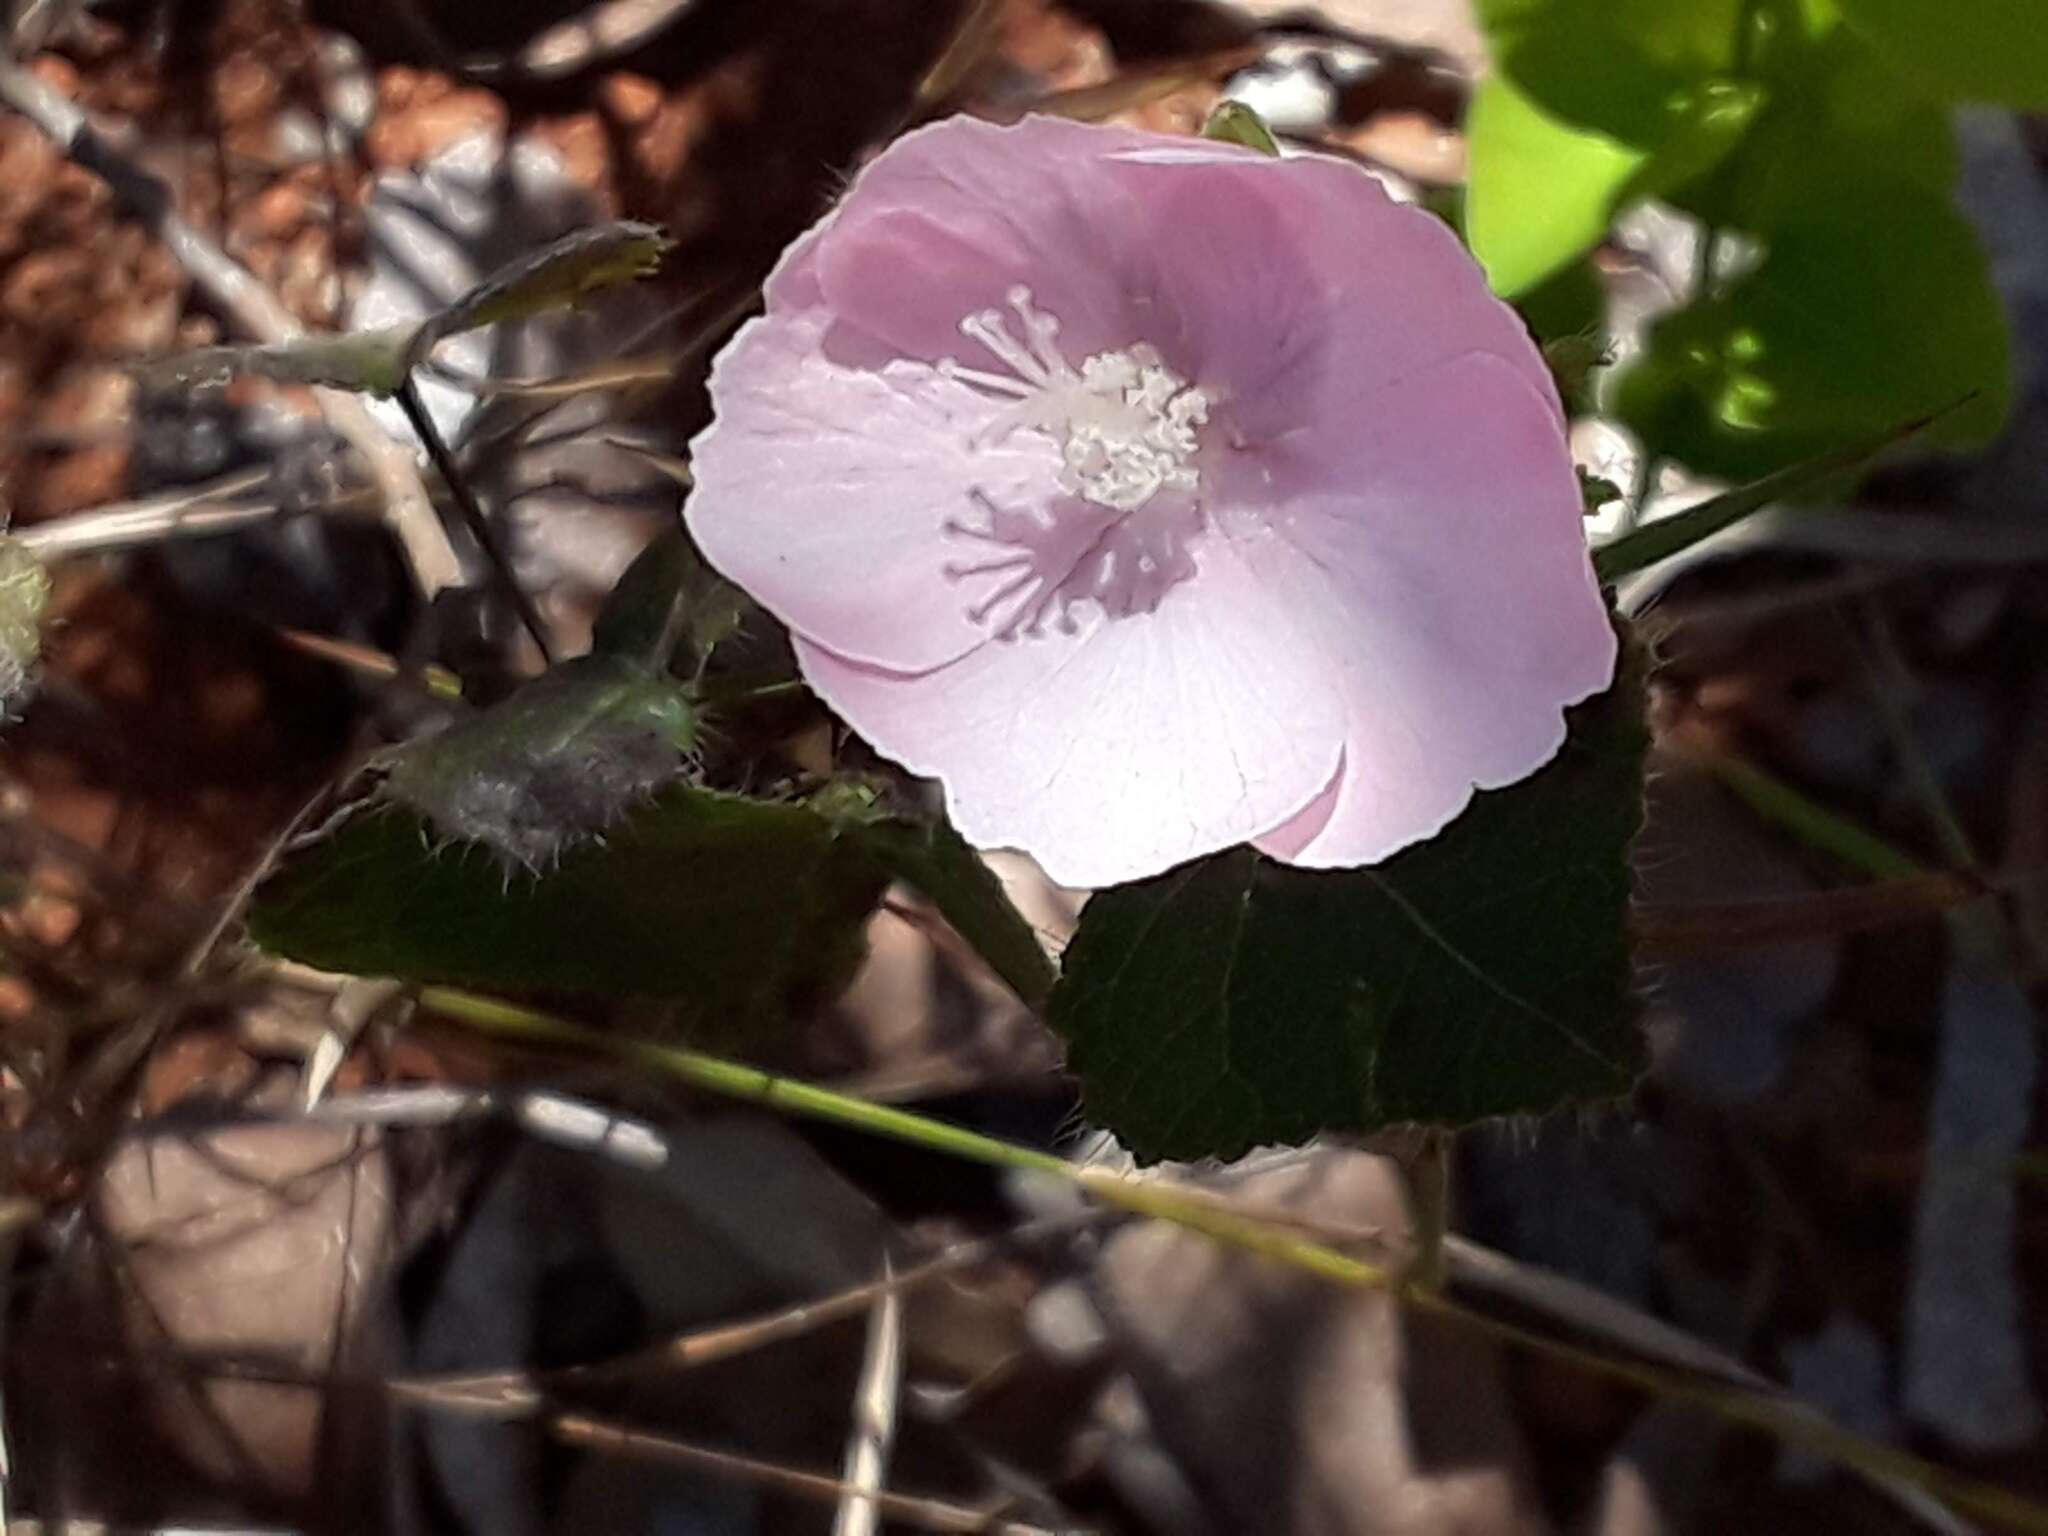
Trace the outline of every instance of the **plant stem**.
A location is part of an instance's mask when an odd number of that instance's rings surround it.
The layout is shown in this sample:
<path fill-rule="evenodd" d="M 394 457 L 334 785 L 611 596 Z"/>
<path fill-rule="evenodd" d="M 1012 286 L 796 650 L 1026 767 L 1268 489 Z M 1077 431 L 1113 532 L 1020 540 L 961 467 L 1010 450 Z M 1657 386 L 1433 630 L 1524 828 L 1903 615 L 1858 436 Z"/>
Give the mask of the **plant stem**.
<path fill-rule="evenodd" d="M 483 552 L 493 576 L 536 645 L 545 664 L 552 666 L 555 658 L 542 617 L 532 599 L 517 580 L 509 552 L 489 520 L 424 405 L 414 379 L 409 373 L 394 396 L 449 490 L 463 521 Z"/>
<path fill-rule="evenodd" d="M 643 1065 L 712 1092 L 829 1123 L 835 1123 L 976 1162 L 1057 1177 L 1123 1209 L 1174 1223 L 1337 1284 L 1384 1291 L 1404 1303 L 1456 1318 L 1506 1341 L 1670 1400 L 1683 1401 L 1855 1470 L 1925 1516 L 1933 1499 L 2017 1530 L 2048 1535 L 2048 1506 L 1842 1429 L 1800 1401 L 1765 1389 L 1732 1384 L 1704 1374 L 1594 1350 L 1482 1312 L 1457 1298 L 1453 1288 L 1429 1290 L 1380 1266 L 1272 1222 L 1248 1216 L 1206 1192 L 1095 1168 L 1078 1168 L 1060 1157 L 694 1051 L 603 1032 L 518 1006 L 445 987 L 426 987 L 417 994 L 421 1007 L 480 1032 L 541 1047 L 576 1047 Z"/>

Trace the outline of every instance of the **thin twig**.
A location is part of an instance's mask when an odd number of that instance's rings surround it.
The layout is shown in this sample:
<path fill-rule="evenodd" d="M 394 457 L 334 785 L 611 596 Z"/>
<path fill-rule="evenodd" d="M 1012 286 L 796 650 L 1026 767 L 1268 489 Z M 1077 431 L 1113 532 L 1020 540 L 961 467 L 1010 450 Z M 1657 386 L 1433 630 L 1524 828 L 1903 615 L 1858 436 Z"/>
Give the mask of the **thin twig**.
<path fill-rule="evenodd" d="M 894 1439 L 903 1359 L 903 1297 L 898 1290 L 883 1290 L 873 1303 L 859 1381 L 855 1392 L 852 1420 L 842 1466 L 848 1490 L 835 1512 L 832 1536 L 874 1536 L 880 1509 L 879 1497 L 886 1479 L 889 1456 Z M 885 1254 L 881 1279 L 888 1280 L 891 1271 Z"/>
<path fill-rule="evenodd" d="M 540 1412 L 547 1387 L 588 1387 L 647 1375 L 696 1369 L 804 1335 L 870 1310 L 884 1297 L 898 1296 L 946 1275 L 975 1267 L 1044 1238 L 1123 1218 L 1121 1212 L 1086 1206 L 1069 1214 L 1024 1225 L 1006 1233 L 951 1244 L 913 1266 L 818 1299 L 802 1302 L 751 1318 L 692 1331 L 604 1361 L 534 1371 L 521 1369 L 391 1379 L 387 1388 L 396 1396 L 422 1404 L 456 1403 L 468 1411 L 515 1419 Z"/>
<path fill-rule="evenodd" d="M 408 375 L 394 397 L 445 483 L 466 526 L 483 552 L 492 573 L 538 649 L 544 663 L 551 666 L 555 657 L 543 620 L 535 603 L 517 579 L 510 552 L 489 520 L 421 399 L 415 379 Z"/>
<path fill-rule="evenodd" d="M 262 486 L 271 476 L 267 467 L 259 467 L 233 473 L 207 483 L 147 497 L 113 503 L 19 530 L 13 537 L 43 561 L 102 552 L 179 537 L 225 532 L 277 516 L 281 510 L 274 504 L 231 503 L 225 499 Z"/>
<path fill-rule="evenodd" d="M 0 56 L 0 103 L 28 118 L 75 163 L 104 179 L 126 211 L 138 218 L 165 247 L 206 296 L 244 331 L 263 343 L 288 342 L 305 334 L 301 324 L 264 285 L 178 214 L 171 190 L 162 180 L 132 162 L 92 125 L 83 110 L 28 70 Z M 313 392 L 327 423 L 358 452 L 383 498 L 386 519 L 423 597 L 462 584 L 462 567 L 436 513 L 412 452 L 384 431 L 358 396 L 322 386 Z"/>
<path fill-rule="evenodd" d="M 561 1443 L 637 1459 L 709 1472 L 822 1502 L 835 1502 L 850 1492 L 850 1485 L 838 1478 L 692 1444 L 579 1415 L 564 1414 L 548 1420 L 548 1432 Z M 867 1496 L 893 1520 L 931 1531 L 985 1533 L 989 1536 L 1056 1536 L 1042 1527 L 1002 1520 L 984 1512 L 934 1499 L 878 1491 Z"/>

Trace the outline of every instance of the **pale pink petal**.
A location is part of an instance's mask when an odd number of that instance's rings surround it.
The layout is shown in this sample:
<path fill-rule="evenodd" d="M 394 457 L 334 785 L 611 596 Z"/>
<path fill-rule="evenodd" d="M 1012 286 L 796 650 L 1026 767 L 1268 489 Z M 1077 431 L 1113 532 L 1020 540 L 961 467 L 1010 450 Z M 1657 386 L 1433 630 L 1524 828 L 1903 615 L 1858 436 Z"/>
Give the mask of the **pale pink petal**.
<path fill-rule="evenodd" d="M 692 443 L 697 489 L 685 505 L 690 531 L 711 563 L 793 629 L 852 659 L 915 672 L 940 665 L 989 640 L 989 630 L 967 616 L 975 595 L 946 574 L 964 552 L 945 532 L 948 521 L 972 519 L 976 488 L 1001 504 L 1038 505 L 1048 500 L 1058 459 L 1050 442 L 1034 434 L 1016 434 L 997 446 L 969 447 L 969 435 L 996 409 L 984 396 L 918 368 L 866 374 L 837 367 L 821 355 L 818 340 L 829 319 L 814 311 L 754 320 L 716 360 L 710 386 L 719 408 L 713 425 Z"/>
<path fill-rule="evenodd" d="M 1347 713 L 1345 757 L 1330 791 L 1293 822 L 1263 835 L 1259 846 L 1293 863 L 1321 867 L 1369 864 L 1436 832 L 1463 808 L 1473 790 L 1515 783 L 1550 760 L 1564 740 L 1562 709 L 1606 687 L 1613 674 L 1616 642 L 1586 554 L 1575 475 L 1550 405 L 1498 357 L 1474 353 L 1364 401 L 1346 436 L 1304 434 L 1289 461 L 1271 467 L 1278 504 L 1277 536 L 1247 545 L 1248 558 L 1272 589 L 1292 593 L 1324 654 L 1336 667 Z"/>
<path fill-rule="evenodd" d="M 1288 594 L 1263 587 L 1230 543 L 1215 540 L 1198 551 L 1199 575 L 1169 591 L 1155 612 L 1118 620 L 1078 610 L 1079 632 L 992 643 L 939 670 L 909 678 L 849 662 L 799 635 L 798 658 L 811 687 L 869 742 L 913 771 L 941 777 L 951 817 L 970 843 L 1027 850 L 1061 883 L 1091 888 L 1137 878 L 1251 838 L 1292 816 L 1328 781 L 1338 762 L 1344 717 L 1328 666 L 1294 624 Z"/>
<path fill-rule="evenodd" d="M 1356 166 L 1327 156 L 1271 157 L 1235 155 L 1219 163 L 1161 160 L 1157 151 L 1114 154 L 1112 170 L 1131 204 L 1149 209 L 1158 229 L 1156 306 L 1174 343 L 1148 336 L 1205 386 L 1217 385 L 1230 400 L 1241 436 L 1263 440 L 1305 426 L 1340 430 L 1343 415 L 1378 390 L 1472 350 L 1501 356 L 1563 417 L 1551 378 L 1519 315 L 1486 291 L 1482 274 L 1445 222 L 1420 208 L 1396 202 L 1376 179 Z"/>
<path fill-rule="evenodd" d="M 959 319 L 980 309 L 1001 308 L 1011 287 L 1028 286 L 1038 306 L 1059 316 L 1070 360 L 1132 344 L 1129 291 L 1148 282 L 1158 264 L 1158 222 L 1151 209 L 1122 195 L 1104 151 L 1156 142 L 1154 135 L 1033 116 L 1007 128 L 956 117 L 906 135 L 857 176 L 843 204 L 807 241 L 816 245 L 789 261 L 791 290 L 813 281 L 841 324 L 905 357 L 931 362 L 949 354 L 978 362 L 956 329 Z"/>

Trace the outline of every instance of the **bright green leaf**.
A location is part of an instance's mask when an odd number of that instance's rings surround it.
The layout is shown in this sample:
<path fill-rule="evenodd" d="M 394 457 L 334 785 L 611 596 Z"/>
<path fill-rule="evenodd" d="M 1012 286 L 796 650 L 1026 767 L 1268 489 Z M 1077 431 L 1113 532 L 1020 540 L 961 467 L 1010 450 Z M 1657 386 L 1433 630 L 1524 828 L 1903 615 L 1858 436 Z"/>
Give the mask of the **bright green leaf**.
<path fill-rule="evenodd" d="M 1944 200 L 1908 183 L 1839 183 L 1782 214 L 1760 266 L 1714 297 L 1666 317 L 1652 331 L 1645 351 L 1613 381 L 1612 407 L 1646 444 L 1708 476 L 1747 480 L 1881 433 L 1903 420 L 1934 414 L 1971 395 L 1970 405 L 1943 418 L 1929 433 L 1930 442 L 1959 449 L 1980 446 L 1997 432 L 2009 405 L 2009 357 L 2003 313 L 1973 232 Z"/>
<path fill-rule="evenodd" d="M 2048 110 L 2048 15 L 2037 0 L 1835 0 L 1848 21 L 1901 70 L 1950 100 L 1991 102 L 2036 111 Z"/>
<path fill-rule="evenodd" d="M 1201 130 L 1204 138 L 1250 148 L 1270 156 L 1277 156 L 1281 153 L 1279 143 L 1264 120 L 1255 110 L 1241 102 L 1225 99 L 1213 110 Z"/>
<path fill-rule="evenodd" d="M 1643 153 L 1592 132 L 1575 129 L 1550 116 L 1497 76 L 1480 82 L 1466 120 L 1471 172 L 1464 203 L 1465 234 L 1494 291 L 1509 298 L 1525 293 L 1570 264 L 1606 234 L 1617 200 L 1648 158 Z"/>
<path fill-rule="evenodd" d="M 1738 152 L 1708 174 L 1665 179 L 1658 193 L 1711 225 L 1766 232 L 1844 180 L 1878 185 L 1902 180 L 1944 197 L 1955 180 L 1958 156 L 1947 112 L 1894 72 L 1848 29 L 1837 27 L 1812 39 L 1795 39 L 1773 53 L 1769 104 L 1758 114 Z"/>
<path fill-rule="evenodd" d="M 1049 1017 L 1069 1041 L 1087 1112 L 1141 1158 L 1233 1157 L 1260 1143 L 1297 1143 L 1324 1132 L 1365 1132 L 1405 1121 L 1449 1125 L 1615 1097 L 1627 1091 L 1642 1061 L 1626 933 L 1630 888 L 1626 851 L 1640 821 L 1644 727 L 1639 683 L 1629 681 L 1570 713 L 1571 737 L 1557 759 L 1520 785 L 1481 794 L 1442 834 L 1373 868 L 1330 873 L 1289 868 L 1242 848 L 1094 896 L 1067 951 Z"/>

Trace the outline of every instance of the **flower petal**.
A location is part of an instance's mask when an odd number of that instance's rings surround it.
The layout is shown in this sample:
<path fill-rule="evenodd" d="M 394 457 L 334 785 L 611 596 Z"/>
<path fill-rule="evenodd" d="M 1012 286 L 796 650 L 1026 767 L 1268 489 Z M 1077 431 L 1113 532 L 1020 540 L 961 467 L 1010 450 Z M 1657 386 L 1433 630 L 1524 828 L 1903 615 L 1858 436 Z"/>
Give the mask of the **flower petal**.
<path fill-rule="evenodd" d="M 1554 384 L 1520 317 L 1487 290 L 1482 272 L 1441 218 L 1392 198 L 1377 179 L 1353 164 L 1318 154 L 1275 159 L 1252 154 L 1192 163 L 1151 150 L 1112 153 L 1111 168 L 1131 206 L 1147 209 L 1155 225 L 1157 325 L 1150 339 L 1201 383 L 1228 396 L 1238 433 L 1258 440 L 1341 421 L 1368 396 L 1470 351 L 1504 358 L 1563 420 Z"/>
<path fill-rule="evenodd" d="M 1063 348 L 1071 361 L 1133 343 L 1127 290 L 1151 272 L 1156 224 L 1149 211 L 1123 197 L 1105 152 L 1157 143 L 1157 135 L 1031 116 L 1009 128 L 957 117 L 901 137 L 859 175 L 834 216 L 805 240 L 814 247 L 791 264 L 810 273 L 837 319 L 896 355 L 931 362 L 952 354 L 973 366 L 985 365 L 956 329 L 961 317 L 1002 305 L 1013 286 L 1028 286 L 1037 305 L 1061 318 Z"/>
<path fill-rule="evenodd" d="M 1061 883 L 1091 888 L 1141 878 L 1263 833 L 1295 814 L 1330 780 L 1341 750 L 1343 709 L 1313 644 L 1297 631 L 1282 597 L 1264 589 L 1231 543 L 1214 539 L 1198 549 L 1199 575 L 1169 591 L 1155 611 L 1112 621 L 1091 610 L 1073 636 L 1055 633 L 985 646 L 949 666 L 913 678 L 862 666 L 798 636 L 797 657 L 812 688 L 874 746 L 916 772 L 942 776 L 951 817 L 970 843 L 1021 848 Z"/>
<path fill-rule="evenodd" d="M 810 312 L 752 321 L 714 363 L 711 387 L 720 404 L 715 423 L 692 444 L 696 488 L 685 507 L 689 529 L 712 564 L 792 628 L 853 659 L 912 672 L 944 664 L 987 641 L 990 632 L 967 615 L 976 594 L 945 574 L 963 551 L 945 532 L 949 521 L 972 519 L 976 490 L 1001 504 L 1040 505 L 1053 486 L 1059 458 L 1051 443 L 1036 434 L 1017 434 L 1002 444 L 970 447 L 968 438 L 995 408 L 978 392 L 904 365 L 880 374 L 841 369 L 818 352 L 827 317 Z"/>
<path fill-rule="evenodd" d="M 1370 864 L 1435 833 L 1465 806 L 1473 790 L 1516 783 L 1552 758 L 1564 740 L 1563 709 L 1603 689 L 1612 678 L 1617 643 L 1586 552 L 1575 474 L 1550 402 L 1530 388 L 1512 364 L 1484 353 L 1460 358 L 1376 395 L 1357 415 L 1347 436 L 1304 434 L 1291 462 L 1267 465 L 1280 510 L 1279 536 L 1247 546 L 1248 557 L 1272 589 L 1298 594 L 1301 614 L 1335 669 L 1347 712 L 1345 760 L 1328 791 L 1291 823 L 1260 838 L 1260 847 L 1290 862 L 1318 867 Z"/>

